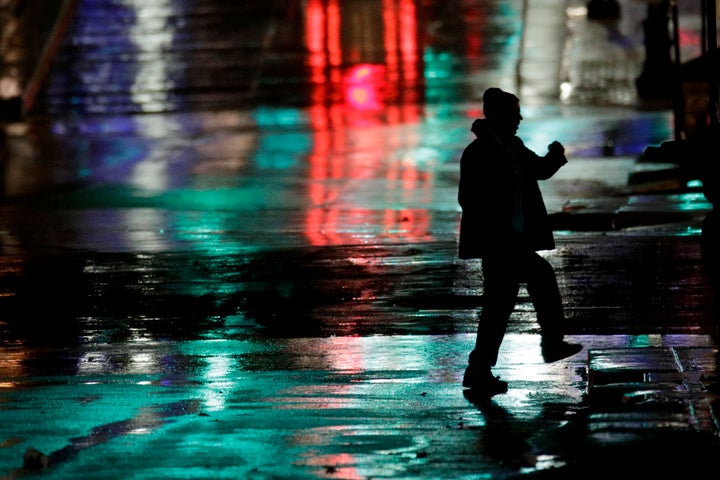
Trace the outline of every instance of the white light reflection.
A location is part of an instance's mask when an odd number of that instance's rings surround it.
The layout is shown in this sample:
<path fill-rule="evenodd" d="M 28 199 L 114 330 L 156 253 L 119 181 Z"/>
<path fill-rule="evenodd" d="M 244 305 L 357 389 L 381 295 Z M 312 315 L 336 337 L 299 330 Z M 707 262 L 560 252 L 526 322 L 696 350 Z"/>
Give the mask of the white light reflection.
<path fill-rule="evenodd" d="M 433 338 L 421 339 L 421 343 L 427 339 L 426 348 L 418 348 L 418 338 L 395 338 L 393 342 L 396 349 L 400 349 L 403 353 L 398 355 L 398 350 L 389 350 L 382 347 L 388 340 L 380 337 L 361 339 L 354 337 L 333 337 L 326 340 L 326 347 L 328 365 L 330 369 L 349 373 L 372 370 L 395 371 L 401 370 L 406 371 L 419 370 L 423 371 L 432 365 L 433 356 L 429 354 L 432 350 Z M 410 381 L 406 377 L 405 381 Z"/>
<path fill-rule="evenodd" d="M 230 393 L 233 387 L 233 383 L 229 380 L 232 369 L 230 357 L 222 355 L 215 355 L 206 358 L 207 367 L 203 375 L 205 388 L 202 389 L 203 398 L 203 402 L 207 411 L 218 411 L 225 408 L 227 397 Z"/>
<path fill-rule="evenodd" d="M 167 172 L 168 167 L 167 156 L 167 152 L 161 151 L 154 152 L 137 165 L 133 171 L 130 181 L 134 185 L 150 191 L 163 191 L 169 184 L 169 176 Z"/>
<path fill-rule="evenodd" d="M 97 346 L 93 349 L 85 351 L 79 358 L 77 364 L 78 375 L 104 374 L 121 372 L 127 374 L 139 374 L 144 375 L 153 374 L 161 369 L 158 360 L 158 343 L 143 330 L 133 330 L 130 337 L 124 343 L 115 345 L 112 349 L 102 344 L 102 338 L 96 336 L 93 340 Z M 149 384 L 152 382 L 140 381 L 137 384 Z"/>
<path fill-rule="evenodd" d="M 167 220 L 163 214 L 157 209 L 128 209 L 120 215 L 122 224 L 126 226 L 125 235 L 126 244 L 130 246 L 141 246 L 142 250 L 146 252 L 160 252 L 168 250 L 172 242 L 165 233 L 165 229 Z"/>
<path fill-rule="evenodd" d="M 174 32 L 171 27 L 171 23 L 167 21 L 173 15 L 173 10 L 169 0 L 156 0 L 150 5 L 145 1 L 136 0 L 127 2 L 129 7 L 135 10 L 136 23 L 130 26 L 128 30 L 130 40 L 136 45 L 139 50 L 148 54 L 153 60 L 139 64 L 131 90 L 131 97 L 135 104 L 139 106 L 145 111 L 163 110 L 169 101 L 167 93 L 174 82 L 169 73 L 169 65 L 164 60 L 164 51 L 172 43 Z M 158 23 L 165 25 L 166 31 L 159 33 Z"/>
<path fill-rule="evenodd" d="M 565 102 L 565 101 L 569 101 L 572 95 L 573 91 L 573 87 L 572 83 L 568 82 L 562 82 L 560 85 L 560 99 Z"/>
<path fill-rule="evenodd" d="M 152 432 L 152 430 L 148 428 L 144 427 L 140 428 L 137 428 L 133 429 L 128 432 L 129 435 L 144 435 Z"/>
<path fill-rule="evenodd" d="M 84 375 L 104 373 L 106 370 L 107 366 L 110 362 L 104 353 L 96 351 L 90 351 L 84 353 L 78 360 L 77 370 L 79 375 Z"/>
<path fill-rule="evenodd" d="M 133 371 L 140 373 L 145 373 L 153 370 L 156 363 L 155 355 L 145 352 L 139 352 L 132 355 L 131 354 L 130 367 Z"/>
<path fill-rule="evenodd" d="M 583 392 L 579 390 L 574 390 L 567 387 L 578 380 L 578 374 L 573 368 L 567 368 L 567 361 L 563 364 L 548 364 L 542 361 L 539 335 L 513 334 L 507 334 L 504 338 L 495 372 L 505 380 L 513 384 L 513 388 L 502 398 L 504 406 L 512 410 L 513 414 L 519 418 L 532 419 L 542 414 L 539 409 L 530 407 L 535 403 L 536 391 L 532 390 L 541 382 L 545 385 L 553 385 L 557 393 L 567 394 L 574 393 L 579 399 Z M 552 389 L 545 389 L 542 394 L 549 394 Z M 584 358 L 582 352 L 575 360 Z"/>

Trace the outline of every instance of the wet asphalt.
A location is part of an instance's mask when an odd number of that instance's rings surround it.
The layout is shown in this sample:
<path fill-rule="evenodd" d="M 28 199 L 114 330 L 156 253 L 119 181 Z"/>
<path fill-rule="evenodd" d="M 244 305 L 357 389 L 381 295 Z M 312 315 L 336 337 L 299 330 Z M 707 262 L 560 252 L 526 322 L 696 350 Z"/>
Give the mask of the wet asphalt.
<path fill-rule="evenodd" d="M 581 2 L 531 2 L 533 28 L 522 29 L 523 1 L 489 2 L 371 2 L 348 5 L 334 18 L 332 2 L 276 2 L 270 10 L 250 4 L 164 2 L 151 10 L 121 2 L 82 2 L 68 41 L 60 50 L 40 113 L 7 125 L 0 231 L 0 475 L 66 479 L 168 478 L 347 479 L 394 478 L 640 478 L 678 472 L 688 478 L 705 478 L 716 464 L 719 442 L 716 299 L 700 254 L 701 223 L 712 205 L 673 165 L 639 163 L 643 148 L 671 138 L 673 114 L 663 102 L 638 105 L 633 81 L 643 59 L 638 27 L 645 7 L 628 1 L 618 22 L 590 22 Z M 567 338 L 585 345 L 580 354 L 552 365 L 542 362 L 534 310 L 523 290 L 495 370 L 510 385 L 509 392 L 487 401 L 464 393 L 460 382 L 482 304 L 480 264 L 456 259 L 458 161 L 483 88 L 495 83 L 521 93 L 525 119 L 519 133 L 537 150 L 558 137 L 565 145 L 571 162 L 542 186 L 555 226 L 557 249 L 545 254 L 556 269 L 566 307 Z M 310 70 L 327 82 L 298 81 L 298 65 L 334 60 L 333 20 L 354 19 L 342 38 L 371 66 L 377 64 L 372 47 L 378 40 L 368 22 L 382 11 L 386 30 L 414 10 L 420 21 L 403 29 L 427 44 L 405 44 L 379 64 L 404 73 L 377 90 L 372 67 L 336 85 L 331 67 Z M 310 54 L 287 50 L 304 19 L 326 26 L 307 38 Z M 414 51 L 424 46 L 426 81 L 417 82 Z M 120 20 L 99 31 L 97 17 L 110 11 Z M 484 32 L 485 43 L 462 42 L 474 28 Z M 688 34 L 696 31 L 693 14 L 682 17 Z M 559 78 L 572 87 L 558 103 Z M 369 88 L 359 98 L 346 84 Z"/>

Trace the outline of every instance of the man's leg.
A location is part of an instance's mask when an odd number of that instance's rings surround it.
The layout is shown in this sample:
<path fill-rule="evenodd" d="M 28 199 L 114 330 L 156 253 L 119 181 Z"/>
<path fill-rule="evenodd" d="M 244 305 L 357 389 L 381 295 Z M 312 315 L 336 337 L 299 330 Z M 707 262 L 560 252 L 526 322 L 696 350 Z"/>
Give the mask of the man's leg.
<path fill-rule="evenodd" d="M 535 251 L 527 255 L 526 267 L 527 290 L 535 309 L 543 340 L 552 341 L 559 341 L 563 340 L 562 325 L 564 318 L 564 308 L 555 273 L 550 263 Z"/>
<path fill-rule="evenodd" d="M 528 256 L 526 263 L 527 269 L 527 289 L 537 314 L 537 319 L 541 329 L 543 356 L 546 362 L 552 362 L 576 354 L 582 349 L 581 345 L 564 342 L 563 337 L 564 308 L 555 273 L 549 262 L 538 254 L 534 252 Z"/>
<path fill-rule="evenodd" d="M 464 386 L 472 388 L 481 388 L 489 382 L 494 393 L 503 393 L 507 388 L 507 384 L 496 379 L 491 373 L 491 367 L 496 364 L 500 347 L 508 325 L 509 319 L 515 305 L 519 289 L 519 284 L 516 267 L 502 258 L 494 257 L 482 259 L 483 283 L 483 306 L 479 318 L 475 346 L 469 357 L 469 362 L 463 382 Z"/>

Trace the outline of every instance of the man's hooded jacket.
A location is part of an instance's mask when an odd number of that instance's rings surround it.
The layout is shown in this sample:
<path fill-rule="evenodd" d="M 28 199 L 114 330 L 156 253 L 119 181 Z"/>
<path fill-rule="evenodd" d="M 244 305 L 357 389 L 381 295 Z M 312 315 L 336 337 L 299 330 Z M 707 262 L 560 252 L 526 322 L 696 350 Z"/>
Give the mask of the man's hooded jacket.
<path fill-rule="evenodd" d="M 465 148 L 461 158 L 458 200 L 462 209 L 458 253 L 461 259 L 479 258 L 521 248 L 536 251 L 556 248 L 545 205 L 537 181 L 551 178 L 567 161 L 565 154 L 554 152 L 541 157 L 525 146 L 520 137 L 514 136 L 504 143 L 499 139 L 489 127 L 487 120 L 482 119 L 474 121 L 472 129 L 477 138 Z"/>

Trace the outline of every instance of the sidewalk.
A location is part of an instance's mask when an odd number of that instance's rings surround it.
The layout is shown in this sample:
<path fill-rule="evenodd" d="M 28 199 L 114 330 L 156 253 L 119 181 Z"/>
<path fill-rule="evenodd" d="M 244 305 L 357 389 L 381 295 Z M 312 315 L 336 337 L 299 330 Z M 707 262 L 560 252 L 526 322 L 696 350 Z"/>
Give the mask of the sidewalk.
<path fill-rule="evenodd" d="M 629 173 L 627 194 L 621 194 L 596 198 L 575 198 L 566 202 L 561 211 L 551 214 L 555 230 L 572 230 L 576 231 L 591 230 L 603 231 L 652 225 L 664 225 L 676 223 L 700 223 L 712 206 L 704 195 L 700 184 L 687 186 L 679 167 L 671 164 L 656 164 L 637 161 L 634 171 Z"/>
<path fill-rule="evenodd" d="M 587 413 L 584 419 L 587 437 L 578 464 L 569 468 L 572 473 L 567 478 L 587 473 L 588 464 L 597 475 L 610 475 L 631 478 L 636 475 L 702 475 L 717 468 L 720 451 L 720 380 L 718 376 L 717 334 L 709 337 L 709 343 L 691 335 L 683 336 L 688 341 L 681 346 L 617 348 L 588 344 L 588 358 Z M 701 187 L 687 187 L 672 166 L 639 164 L 629 182 L 632 189 L 631 195 L 599 200 L 576 199 L 567 203 L 563 211 L 553 216 L 557 227 L 577 230 L 658 229 L 664 231 L 676 229 L 680 236 L 683 230 L 696 228 L 712 206 L 703 195 Z"/>
<path fill-rule="evenodd" d="M 565 479 L 590 477 L 623 479 L 680 477 L 689 478 L 704 478 L 717 469 L 720 446 L 720 408 L 717 372 L 717 346 L 618 348 L 593 348 L 590 344 L 587 410 L 576 422 L 584 436 L 575 447 L 573 461 L 556 471 L 548 470 L 536 472 L 529 478 Z M 525 478 L 521 475 L 512 478 Z"/>
<path fill-rule="evenodd" d="M 588 352 L 589 362 L 589 373 L 588 386 L 590 410 L 588 421 L 588 440 L 591 445 L 615 448 L 627 443 L 651 447 L 654 443 L 667 442 L 678 444 L 685 438 L 690 441 L 690 433 L 697 433 L 700 442 L 718 440 L 719 429 L 717 385 L 717 349 L 712 347 L 690 346 L 662 348 L 658 347 L 607 349 L 592 349 Z"/>
<path fill-rule="evenodd" d="M 538 328 L 526 294 L 522 297 L 503 345 L 497 373 L 510 383 L 509 392 L 477 405 L 467 401 L 460 383 L 481 306 L 479 265 L 457 260 L 457 154 L 469 135 L 465 117 L 371 125 L 311 128 L 311 120 L 325 126 L 325 109 L 307 117 L 301 110 L 264 109 L 203 114 L 94 117 L 58 124 L 64 143 L 53 158 L 35 145 L 53 139 L 49 124 L 16 138 L 16 167 L 7 178 L 36 192 L 83 173 L 88 184 L 56 194 L 11 198 L 1 206 L 2 257 L 0 378 L 0 476 L 22 466 L 22 453 L 33 447 L 52 461 L 42 477 L 55 480 L 138 478 L 366 479 L 591 478 L 663 478 L 678 469 L 687 478 L 701 478 L 716 470 L 720 446 L 717 338 L 709 325 L 711 297 L 696 249 L 700 222 L 710 207 L 698 190 L 681 185 L 659 165 L 636 167 L 663 173 L 654 179 L 647 171 L 625 194 L 571 197 L 553 217 L 560 247 L 549 255 L 558 268 L 573 330 L 567 337 L 585 346 L 580 355 L 548 365 L 540 356 Z M 575 34 L 591 34 L 568 52 L 580 69 L 566 72 L 579 98 L 608 97 L 621 106 L 634 99 L 633 43 L 602 23 L 588 24 L 576 8 L 570 20 Z M 628 130 L 627 111 L 606 122 L 600 110 L 597 116 L 569 118 L 557 127 L 576 147 L 601 152 L 607 141 L 595 134 Z M 648 124 L 615 139 L 635 146 Z M 601 192 L 610 190 L 601 170 L 591 178 Z M 166 39 L 166 23 L 155 22 L 159 39 Z M 233 105 L 223 93 L 211 98 Z M 612 173 L 624 185 L 624 169 Z M 234 60 L 222 49 L 217 59 Z M 565 4 L 551 1 L 552 13 Z M 616 141 L 617 155 L 628 152 Z"/>
<path fill-rule="evenodd" d="M 13 422 L 6 424 L 4 473 L 21 464 L 20 452 L 31 446 L 56 461 L 47 478 L 115 478 L 119 475 L 187 478 L 191 470 L 200 478 L 400 478 L 474 478 L 489 471 L 497 478 L 577 479 L 596 474 L 622 479 L 679 470 L 691 479 L 715 467 L 719 452 L 717 338 L 687 325 L 670 335 L 665 327 L 656 335 L 653 317 L 629 304 L 616 307 L 588 284 L 586 297 L 572 298 L 574 319 L 615 313 L 617 325 L 601 325 L 602 333 L 592 333 L 593 324 L 579 325 L 569 339 L 585 345 L 584 351 L 568 360 L 545 365 L 540 357 L 533 313 L 521 310 L 502 346 L 500 375 L 511 384 L 509 393 L 474 407 L 463 395 L 460 385 L 464 361 L 473 339 L 477 297 L 471 285 L 463 298 L 459 277 L 473 282 L 473 272 L 459 272 L 456 263 L 453 242 L 282 249 L 267 255 L 247 253 L 238 264 L 234 255 L 184 252 L 136 255 L 64 252 L 87 271 L 70 286 L 91 285 L 97 302 L 123 308 L 96 326 L 97 314 L 85 312 L 83 303 L 70 313 L 81 317 L 68 336 L 94 339 L 69 347 L 67 340 L 34 348 L 10 345 L 0 350 L 3 377 L 12 385 L 2 393 Z M 675 233 L 696 225 L 703 208 L 673 213 L 670 224 L 664 212 L 674 210 L 683 194 L 658 192 L 619 198 L 595 207 L 594 213 L 627 225 L 625 206 L 633 202 L 649 207 L 633 219 L 637 236 L 608 237 L 595 230 L 576 241 L 564 239 L 558 257 L 575 270 L 566 277 L 622 289 L 590 260 L 572 264 L 576 249 L 592 257 L 618 254 L 613 245 L 658 240 L 669 246 L 695 240 Z M 641 283 L 649 276 L 675 270 L 648 294 L 652 297 L 687 288 L 675 280 L 689 281 L 699 267 L 694 256 L 676 264 L 669 256 L 659 270 L 633 271 L 627 281 Z M 202 298 L 172 295 L 187 285 L 194 291 L 213 286 Z M 691 288 L 687 297 L 656 298 L 661 307 L 695 299 Z M 589 209 L 576 209 L 568 218 L 580 222 Z M 134 296 L 133 284 L 147 285 L 150 293 Z M 618 268 L 634 259 L 615 258 L 609 268 Z M 237 306 L 247 314 L 228 315 L 227 308 Z M 217 292 L 232 291 L 233 305 Z M 154 279 L 162 279 L 163 289 L 153 290 Z M 110 222 L 104 228 L 113 233 L 118 224 Z M 564 292 L 575 295 L 572 284 Z"/>

